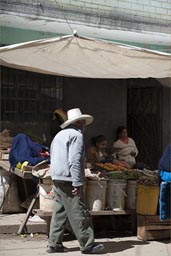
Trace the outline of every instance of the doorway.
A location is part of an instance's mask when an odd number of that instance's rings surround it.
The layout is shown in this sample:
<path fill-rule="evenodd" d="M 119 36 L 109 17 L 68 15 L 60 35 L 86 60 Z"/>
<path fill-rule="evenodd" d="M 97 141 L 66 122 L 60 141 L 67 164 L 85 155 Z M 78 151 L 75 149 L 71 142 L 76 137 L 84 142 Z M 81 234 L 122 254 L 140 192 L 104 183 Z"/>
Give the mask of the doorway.
<path fill-rule="evenodd" d="M 162 88 L 158 81 L 154 79 L 148 78 L 150 79 L 130 79 L 128 88 L 127 97 L 127 123 L 129 134 L 135 141 L 139 152 L 137 159 L 137 161 L 143 162 L 147 164 L 149 168 L 153 170 L 157 169 L 159 159 L 160 159 L 162 144 L 162 117 L 161 113 L 162 99 Z"/>

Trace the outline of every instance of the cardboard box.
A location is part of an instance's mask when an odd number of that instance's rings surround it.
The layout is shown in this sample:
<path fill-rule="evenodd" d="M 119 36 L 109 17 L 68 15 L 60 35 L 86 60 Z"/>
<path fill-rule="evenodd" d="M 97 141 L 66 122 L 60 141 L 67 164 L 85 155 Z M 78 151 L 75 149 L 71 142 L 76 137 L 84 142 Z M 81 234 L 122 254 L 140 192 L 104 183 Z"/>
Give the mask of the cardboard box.
<path fill-rule="evenodd" d="M 9 160 L 9 153 L 5 150 L 1 150 L 0 153 L 0 159 L 5 161 L 6 159 L 6 161 Z"/>

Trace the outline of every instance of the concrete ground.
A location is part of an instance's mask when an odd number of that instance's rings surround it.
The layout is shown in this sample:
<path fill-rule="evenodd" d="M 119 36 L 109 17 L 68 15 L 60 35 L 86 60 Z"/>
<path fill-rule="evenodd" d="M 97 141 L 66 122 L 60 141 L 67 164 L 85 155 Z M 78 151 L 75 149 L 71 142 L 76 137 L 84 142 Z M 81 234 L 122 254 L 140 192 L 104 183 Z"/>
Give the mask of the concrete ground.
<path fill-rule="evenodd" d="M 34 255 L 32 256 L 50 255 L 46 251 L 47 244 L 48 238 L 46 234 L 46 226 L 44 222 L 34 221 L 29 221 L 27 225 L 29 232 L 25 235 L 15 235 L 24 216 L 23 214 L 13 214 L 11 215 L 0 215 L 0 256 L 15 256 L 22 255 L 27 256 Z M 132 236 L 130 232 L 120 231 L 115 231 L 99 230 L 95 233 L 96 241 L 104 244 L 105 248 L 103 252 L 99 255 L 114 256 L 167 256 L 171 256 L 171 244 L 169 240 L 151 241 L 146 242 L 141 240 L 138 240 L 136 236 Z M 69 252 L 65 253 L 56 253 L 53 255 L 61 255 L 76 256 L 81 255 L 78 242 L 70 234 L 65 234 L 64 239 L 64 246 L 69 247 Z"/>
<path fill-rule="evenodd" d="M 96 241 L 104 244 L 105 248 L 103 252 L 99 255 L 114 256 L 153 256 L 151 255 L 160 256 L 171 256 L 171 246 L 170 241 L 156 241 L 144 242 L 139 240 L 134 236 L 129 237 L 113 237 L 97 238 Z M 20 236 L 4 235 L 0 234 L 0 256 L 15 256 L 22 255 L 27 256 L 34 255 L 32 256 L 50 255 L 46 252 L 47 240 L 47 235 L 36 235 L 24 237 Z M 79 249 L 79 245 L 77 240 L 71 240 L 67 241 L 64 241 L 64 246 L 69 247 L 69 252 L 65 253 L 56 253 L 53 255 L 61 255 L 76 256 L 81 255 Z"/>

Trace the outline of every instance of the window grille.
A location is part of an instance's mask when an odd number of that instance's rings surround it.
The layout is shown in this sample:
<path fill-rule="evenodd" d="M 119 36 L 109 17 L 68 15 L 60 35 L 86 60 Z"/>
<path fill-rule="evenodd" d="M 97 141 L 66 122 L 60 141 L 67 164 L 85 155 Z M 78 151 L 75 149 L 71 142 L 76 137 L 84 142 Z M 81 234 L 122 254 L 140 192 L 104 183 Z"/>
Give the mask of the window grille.
<path fill-rule="evenodd" d="M 47 122 L 52 114 L 53 110 L 57 108 L 62 107 L 63 97 L 63 78 L 55 76 L 41 74 L 13 69 L 5 67 L 1 67 L 1 121 L 32 122 Z"/>

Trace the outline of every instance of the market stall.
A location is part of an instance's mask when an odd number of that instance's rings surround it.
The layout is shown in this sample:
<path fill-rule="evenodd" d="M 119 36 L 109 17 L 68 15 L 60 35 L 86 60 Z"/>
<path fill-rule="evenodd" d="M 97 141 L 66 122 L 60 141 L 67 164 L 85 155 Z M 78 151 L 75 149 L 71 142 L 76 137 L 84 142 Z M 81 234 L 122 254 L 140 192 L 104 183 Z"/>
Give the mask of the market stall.
<path fill-rule="evenodd" d="M 31 42 L 8 46 L 0 48 L 0 55 L 1 65 L 5 66 L 29 71 L 61 76 L 89 78 L 148 78 L 146 77 L 160 78 L 171 77 L 171 54 L 163 53 L 126 45 L 114 43 L 109 41 L 99 40 L 73 35 L 43 40 L 38 40 Z M 97 195 L 101 194 L 106 195 L 102 200 L 98 198 L 92 198 L 91 204 L 89 201 L 90 197 L 88 195 L 87 200 L 89 205 L 89 209 L 92 215 L 104 214 L 105 215 L 132 214 L 134 219 L 138 201 L 137 186 L 140 178 L 144 175 L 148 176 L 148 174 L 152 175 L 152 173 L 147 171 L 144 174 L 143 171 L 120 168 L 112 163 L 108 163 L 108 165 L 97 165 L 96 171 L 102 172 L 106 172 L 105 185 L 102 185 L 102 194 L 98 191 Z M 45 211 L 41 209 L 42 205 L 40 205 L 40 211 L 36 212 L 42 216 L 50 216 L 52 211 Z M 87 177 L 87 186 L 97 183 L 98 188 L 101 181 L 92 181 L 90 177 Z M 51 189 L 46 191 L 46 201 L 51 200 L 48 195 L 52 196 Z M 131 190 L 133 201 L 129 202 L 130 197 L 127 195 Z M 112 193 L 116 196 L 118 192 L 117 199 L 113 200 Z M 140 209 L 141 202 L 138 208 L 138 214 L 142 213 Z M 156 215 L 158 211 L 153 211 L 152 215 Z M 128 189 L 128 185 L 132 186 L 132 190 Z M 46 179 L 40 185 L 41 189 Z M 156 178 L 156 172 L 153 172 Z M 87 194 L 85 187 L 85 195 Z M 147 214 L 144 211 L 144 216 Z M 19 171 L 22 176 L 23 173 Z M 92 186 L 94 190 L 95 185 Z M 156 195 L 156 201 L 158 200 Z"/>
<path fill-rule="evenodd" d="M 137 237 L 142 240 L 151 240 L 155 239 L 168 238 L 170 233 L 170 220 L 168 219 L 163 222 L 160 221 L 158 213 L 159 192 L 158 179 L 158 170 L 149 170 L 127 169 L 108 162 L 103 164 L 97 164 L 95 169 L 85 169 L 86 179 L 84 185 L 84 192 L 85 200 L 88 206 L 91 215 L 96 216 L 109 215 L 107 216 L 130 215 L 131 217 L 131 229 L 133 235 L 137 232 Z M 34 213 L 46 220 L 49 226 L 53 208 L 53 189 L 51 180 L 43 179 L 45 180 L 41 180 L 40 189 L 40 209 L 35 209 Z M 103 177 L 99 177 L 101 173 Z"/>
<path fill-rule="evenodd" d="M 27 211 L 23 223 L 19 229 L 17 233 L 21 234 L 25 230 L 27 221 L 29 217 L 32 213 L 33 208 L 36 204 L 39 192 L 37 187 L 38 179 L 36 181 L 32 173 L 33 171 L 34 163 L 42 161 L 43 159 L 39 153 L 35 153 L 34 146 L 40 151 L 41 146 L 38 143 L 30 141 L 32 140 L 24 134 L 19 134 L 12 138 L 8 130 L 4 130 L 0 135 L 0 178 L 0 210 L 3 214 L 20 213 Z"/>
<path fill-rule="evenodd" d="M 158 170 L 149 170 L 145 169 L 141 170 L 135 169 L 129 169 L 119 165 L 112 163 L 112 158 L 110 162 L 103 163 L 97 163 L 94 167 L 85 169 L 84 197 L 92 216 L 113 216 L 126 215 L 131 216 L 131 230 L 132 234 L 135 234 L 137 228 L 137 237 L 142 240 L 147 240 L 164 238 L 168 238 L 170 233 L 170 220 L 168 219 L 160 221 L 158 213 L 159 192 L 158 177 Z M 25 227 L 30 214 L 34 213 L 47 221 L 47 234 L 48 232 L 54 203 L 53 184 L 49 172 L 50 167 L 48 161 L 43 161 L 34 166 L 26 167 L 23 170 L 16 168 L 12 171 L 8 160 L 0 160 L 0 169 L 17 176 L 21 177 L 24 182 L 28 179 L 32 179 L 33 176 L 39 179 L 39 188 L 29 205 L 25 218 L 17 233 L 20 234 L 25 232 Z M 34 208 L 35 203 L 39 198 L 39 208 Z"/>

